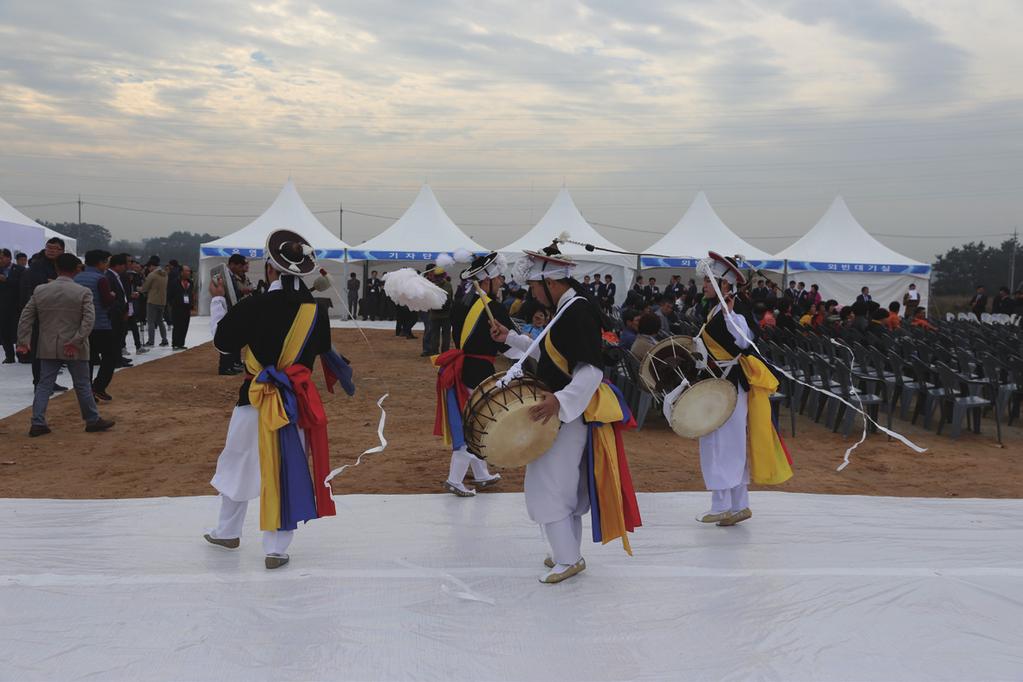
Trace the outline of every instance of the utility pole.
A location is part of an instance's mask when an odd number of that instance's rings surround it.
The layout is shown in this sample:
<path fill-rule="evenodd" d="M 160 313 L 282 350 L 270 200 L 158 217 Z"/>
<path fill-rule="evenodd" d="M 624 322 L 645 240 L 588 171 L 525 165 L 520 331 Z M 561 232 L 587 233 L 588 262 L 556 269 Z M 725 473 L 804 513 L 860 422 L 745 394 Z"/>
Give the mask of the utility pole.
<path fill-rule="evenodd" d="M 1018 228 L 1014 226 L 1013 238 L 1012 253 L 1010 263 L 1010 270 L 1009 274 L 1010 282 L 1009 288 L 1011 293 L 1015 289 L 1014 282 L 1015 264 L 1018 246 L 1018 241 L 1017 236 Z"/>
<path fill-rule="evenodd" d="M 79 193 L 77 202 L 78 208 L 78 219 L 76 231 L 76 242 L 81 240 L 82 210 L 82 203 L 81 196 Z"/>
<path fill-rule="evenodd" d="M 343 242 L 343 203 L 339 201 L 339 239 Z"/>

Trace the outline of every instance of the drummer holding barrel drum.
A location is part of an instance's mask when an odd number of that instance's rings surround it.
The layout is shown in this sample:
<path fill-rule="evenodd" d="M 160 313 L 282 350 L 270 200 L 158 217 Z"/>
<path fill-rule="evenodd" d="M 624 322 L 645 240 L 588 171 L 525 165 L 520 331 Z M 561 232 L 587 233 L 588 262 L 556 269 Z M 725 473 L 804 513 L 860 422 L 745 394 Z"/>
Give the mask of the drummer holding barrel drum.
<path fill-rule="evenodd" d="M 515 274 L 518 281 L 527 281 L 534 300 L 554 311 L 554 317 L 536 341 L 496 321 L 491 324 L 492 339 L 538 360 L 537 377 L 523 376 L 517 365 L 482 394 L 471 397 L 466 414 L 467 445 L 490 460 L 502 458 L 511 465 L 525 465 L 525 500 L 529 517 L 541 526 L 551 551 L 544 563 L 549 570 L 539 577 L 540 583 L 555 584 L 580 573 L 587 567 L 581 554 L 582 516 L 591 510 L 593 541 L 606 543 L 620 537 L 627 552 L 631 553 L 627 533 L 641 524 L 619 430 L 634 422 L 619 394 L 603 380 L 600 313 L 571 276 L 575 263 L 552 245 L 540 252 L 527 251 L 523 271 Z M 519 426 L 504 433 L 513 433 L 518 447 L 508 448 L 509 438 L 490 436 L 516 420 Z M 493 409 L 491 403 L 500 400 L 500 409 Z M 520 420 L 525 413 L 533 424 Z"/>
<path fill-rule="evenodd" d="M 720 427 L 699 439 L 701 469 L 707 489 L 712 492 L 711 508 L 696 518 L 699 522 L 731 526 L 751 518 L 748 489 L 750 479 L 759 484 L 778 484 L 790 478 L 792 473 L 788 454 L 771 420 L 770 395 L 777 389 L 778 381 L 763 362 L 750 351 L 754 336 L 746 318 L 734 310 L 736 290 L 745 284 L 745 277 L 739 267 L 738 258 L 724 257 L 710 251 L 708 258 L 699 263 L 697 270 L 704 275 L 704 296 L 713 303 L 707 320 L 694 343 L 707 365 L 720 376 L 733 384 L 737 394 L 732 412 Z"/>

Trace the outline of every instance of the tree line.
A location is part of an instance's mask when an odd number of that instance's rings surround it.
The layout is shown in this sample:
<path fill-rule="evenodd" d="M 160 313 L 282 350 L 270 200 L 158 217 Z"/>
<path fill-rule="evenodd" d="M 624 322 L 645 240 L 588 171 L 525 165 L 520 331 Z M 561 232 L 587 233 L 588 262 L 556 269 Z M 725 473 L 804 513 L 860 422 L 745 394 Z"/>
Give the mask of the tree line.
<path fill-rule="evenodd" d="M 58 223 L 39 221 L 43 225 L 64 235 L 77 240 L 77 251 L 81 254 L 93 249 L 103 249 L 113 253 L 128 253 L 144 261 L 152 255 L 159 255 L 163 264 L 174 258 L 182 264 L 197 266 L 199 246 L 204 243 L 214 240 L 219 236 L 203 233 L 195 233 L 188 231 L 175 231 L 164 237 L 156 237 L 139 240 L 114 239 L 109 230 L 102 225 L 70 222 Z"/>

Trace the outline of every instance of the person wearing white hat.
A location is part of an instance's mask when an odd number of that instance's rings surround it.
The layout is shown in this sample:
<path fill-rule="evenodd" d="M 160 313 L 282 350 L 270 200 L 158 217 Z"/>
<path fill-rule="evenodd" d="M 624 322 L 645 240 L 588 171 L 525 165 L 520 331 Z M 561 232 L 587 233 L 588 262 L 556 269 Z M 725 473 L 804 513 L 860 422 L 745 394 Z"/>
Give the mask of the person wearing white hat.
<path fill-rule="evenodd" d="M 443 483 L 444 490 L 459 497 L 475 497 L 476 490 L 495 485 L 500 481 L 502 475 L 490 472 L 485 461 L 473 455 L 466 449 L 462 425 L 462 414 L 470 392 L 481 382 L 495 373 L 494 358 L 509 349 L 506 345 L 495 342 L 490 335 L 487 311 L 503 324 L 513 325 L 507 309 L 496 300 L 502 284 L 505 261 L 497 252 L 475 257 L 461 273 L 461 281 L 471 284 L 465 296 L 456 296 L 452 303 L 450 315 L 454 348 L 432 357 L 433 366 L 438 367 L 437 384 L 437 406 L 435 416 L 434 434 L 443 438 L 446 445 L 452 448 L 448 477 Z M 453 265 L 457 260 L 438 258 L 438 265 Z M 471 487 L 466 486 L 464 480 L 471 467 L 472 471 Z"/>
<path fill-rule="evenodd" d="M 349 365 L 332 348 L 327 310 L 319 307 L 301 278 L 315 271 L 313 249 L 303 237 L 288 230 L 276 230 L 269 235 L 264 255 L 268 292 L 244 298 L 228 310 L 223 283 L 211 282 L 211 315 L 215 328 L 214 345 L 220 353 L 241 353 L 247 370 L 229 425 L 225 446 L 218 459 L 216 473 L 211 482 L 221 496 L 218 524 L 203 537 L 208 543 L 228 549 L 238 549 L 249 500 L 259 498 L 266 569 L 278 569 L 289 562 L 288 548 L 298 523 L 336 514 L 329 486 L 323 482 L 330 471 L 326 424 L 322 402 L 309 374 L 317 357 L 322 360 L 329 391 L 338 380 L 350 396 L 354 391 Z"/>
<path fill-rule="evenodd" d="M 787 453 L 781 454 L 781 464 L 775 455 L 785 450 L 770 420 L 769 394 L 777 388 L 777 382 L 764 363 L 750 353 L 753 332 L 747 318 L 735 311 L 735 292 L 747 282 L 737 259 L 710 252 L 709 257 L 698 264 L 697 271 L 704 274 L 703 294 L 712 303 L 706 322 L 698 336 L 698 341 L 705 349 L 708 359 L 736 388 L 737 398 L 734 410 L 728 420 L 718 429 L 699 439 L 701 471 L 707 488 L 712 494 L 710 509 L 697 517 L 700 522 L 731 526 L 751 518 L 748 488 L 751 476 L 751 462 L 755 469 L 754 480 L 758 483 L 776 484 L 792 475 L 785 460 Z M 758 400 L 755 411 L 751 411 L 751 389 Z M 764 413 L 764 401 L 768 402 Z"/>
<path fill-rule="evenodd" d="M 537 359 L 537 376 L 551 391 L 529 414 L 534 421 L 558 420 L 562 423 L 552 447 L 526 466 L 524 485 L 526 507 L 530 518 L 541 526 L 551 551 L 544 563 L 549 570 L 538 579 L 550 585 L 575 576 L 587 568 L 581 553 L 582 516 L 593 509 L 593 516 L 608 511 L 606 520 L 593 518 L 593 540 L 605 543 L 620 537 L 627 552 L 631 553 L 626 533 L 641 524 L 618 428 L 632 419 L 612 388 L 603 382 L 603 367 L 600 312 L 571 275 L 576 265 L 553 245 L 540 252 L 526 251 L 523 270 L 515 279 L 527 281 L 536 302 L 555 310 L 555 315 L 535 349 L 533 339 L 496 323 L 492 325 L 493 338 Z M 594 479 L 591 461 L 594 454 L 620 475 L 611 486 Z M 601 438 L 602 442 L 619 443 L 597 453 L 590 448 L 598 428 L 612 429 Z M 592 491 L 600 489 L 600 498 Z"/>

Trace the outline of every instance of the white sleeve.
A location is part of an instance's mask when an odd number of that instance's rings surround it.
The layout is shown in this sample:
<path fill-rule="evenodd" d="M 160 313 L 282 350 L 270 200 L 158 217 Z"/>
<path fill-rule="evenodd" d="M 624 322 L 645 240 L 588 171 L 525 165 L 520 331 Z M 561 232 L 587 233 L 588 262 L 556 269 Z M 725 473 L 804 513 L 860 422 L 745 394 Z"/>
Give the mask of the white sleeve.
<path fill-rule="evenodd" d="M 211 299 L 210 306 L 210 327 L 211 335 L 215 336 L 220 321 L 226 316 L 228 309 L 226 299 L 222 296 L 216 296 Z"/>
<path fill-rule="evenodd" d="M 738 347 L 742 349 L 748 348 L 750 344 L 749 340 L 752 339 L 752 334 L 744 316 L 735 313 L 726 309 L 722 310 L 725 317 L 726 327 L 732 335 Z"/>
<path fill-rule="evenodd" d="M 506 355 L 517 358 L 525 354 L 533 343 L 533 339 L 527 335 L 510 330 L 505 343 L 513 350 L 518 352 L 513 355 Z M 531 356 L 535 359 L 539 359 L 539 348 L 537 348 Z"/>
<path fill-rule="evenodd" d="M 579 363 L 573 371 L 570 383 L 564 388 L 554 394 L 559 402 L 559 419 L 563 422 L 569 422 L 581 416 L 593 397 L 603 379 L 603 372 L 598 368 L 590 364 Z"/>

